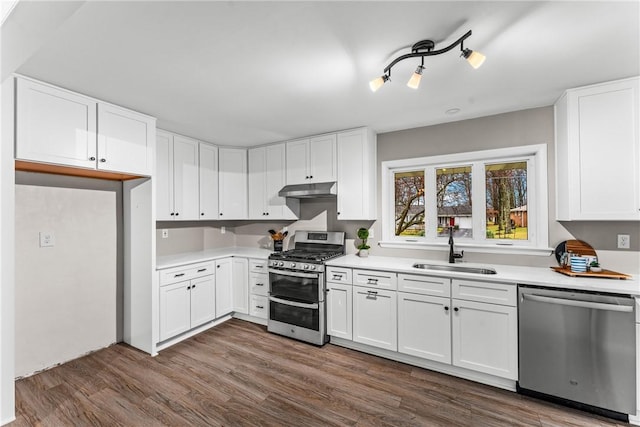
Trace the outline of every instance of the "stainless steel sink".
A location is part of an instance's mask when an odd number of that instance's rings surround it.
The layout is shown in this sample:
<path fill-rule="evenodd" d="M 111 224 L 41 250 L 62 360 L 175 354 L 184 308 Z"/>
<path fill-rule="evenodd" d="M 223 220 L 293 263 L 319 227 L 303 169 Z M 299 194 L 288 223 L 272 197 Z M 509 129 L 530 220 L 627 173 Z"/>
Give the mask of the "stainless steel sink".
<path fill-rule="evenodd" d="M 417 263 L 412 266 L 415 268 L 430 270 L 447 271 L 480 274 L 496 274 L 495 270 L 491 268 L 473 267 L 468 266 L 452 265 L 430 264 Z"/>

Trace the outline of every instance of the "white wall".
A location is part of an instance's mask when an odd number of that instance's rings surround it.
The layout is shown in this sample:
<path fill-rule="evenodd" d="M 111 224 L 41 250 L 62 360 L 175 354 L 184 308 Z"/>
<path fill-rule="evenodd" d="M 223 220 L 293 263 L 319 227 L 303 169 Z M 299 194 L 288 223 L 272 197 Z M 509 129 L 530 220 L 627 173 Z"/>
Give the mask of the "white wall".
<path fill-rule="evenodd" d="M 116 192 L 95 190 L 24 185 L 16 185 L 15 212 L 16 254 L 15 329 L 18 338 L 15 345 L 16 376 L 21 377 L 107 346 L 117 341 L 117 207 Z M 39 247 L 39 235 L 41 231 L 54 232 L 55 242 L 54 247 Z"/>

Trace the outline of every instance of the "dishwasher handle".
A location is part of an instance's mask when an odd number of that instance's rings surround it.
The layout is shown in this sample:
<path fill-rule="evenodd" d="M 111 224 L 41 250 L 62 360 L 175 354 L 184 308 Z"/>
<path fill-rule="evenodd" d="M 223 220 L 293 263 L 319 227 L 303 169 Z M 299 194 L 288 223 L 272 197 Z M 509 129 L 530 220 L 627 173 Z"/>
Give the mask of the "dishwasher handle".
<path fill-rule="evenodd" d="M 584 308 L 604 310 L 620 312 L 633 312 L 633 306 L 625 306 L 613 304 L 601 303 L 579 300 L 553 297 L 522 293 L 523 300 L 529 300 L 533 301 L 567 306 L 580 307 Z"/>

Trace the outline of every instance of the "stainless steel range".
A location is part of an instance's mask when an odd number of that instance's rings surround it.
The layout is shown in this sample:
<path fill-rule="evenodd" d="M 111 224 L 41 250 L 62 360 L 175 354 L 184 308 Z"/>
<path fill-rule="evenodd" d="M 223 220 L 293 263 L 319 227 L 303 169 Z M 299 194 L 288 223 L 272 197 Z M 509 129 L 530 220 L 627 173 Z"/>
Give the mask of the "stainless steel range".
<path fill-rule="evenodd" d="M 269 258 L 269 306 L 268 331 L 297 339 L 318 345 L 323 345 L 329 340 L 326 331 L 325 281 L 324 277 L 325 261 L 345 254 L 345 233 L 339 232 L 295 231 L 295 248 L 284 252 L 275 252 Z"/>

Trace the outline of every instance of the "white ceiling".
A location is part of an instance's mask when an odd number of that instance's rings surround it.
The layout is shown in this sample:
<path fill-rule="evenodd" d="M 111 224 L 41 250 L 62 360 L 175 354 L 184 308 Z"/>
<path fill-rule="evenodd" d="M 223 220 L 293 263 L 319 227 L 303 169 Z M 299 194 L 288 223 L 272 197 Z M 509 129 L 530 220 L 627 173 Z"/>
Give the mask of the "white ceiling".
<path fill-rule="evenodd" d="M 94 2 L 20 3 L 6 21 L 33 35 L 45 27 L 42 21 L 64 7 L 68 17 L 44 36 L 39 46 L 31 46 L 30 57 L 20 59 L 16 72 L 156 116 L 159 127 L 222 145 L 255 145 L 366 125 L 379 133 L 553 104 L 563 89 L 640 74 L 640 1 L 542 2 L 538 1 L 486 2 L 429 1 L 415 2 L 334 2 L 150 2 Z M 487 55 L 487 61 L 476 71 L 459 58 L 459 49 L 427 59 L 422 85 L 416 92 L 405 85 L 420 60 L 405 60 L 392 69 L 392 81 L 373 94 L 367 86 L 396 55 L 407 53 L 414 42 L 432 38 L 441 49 L 469 30 L 474 32 L 464 45 Z M 451 108 L 461 109 L 456 115 L 445 114 Z"/>

